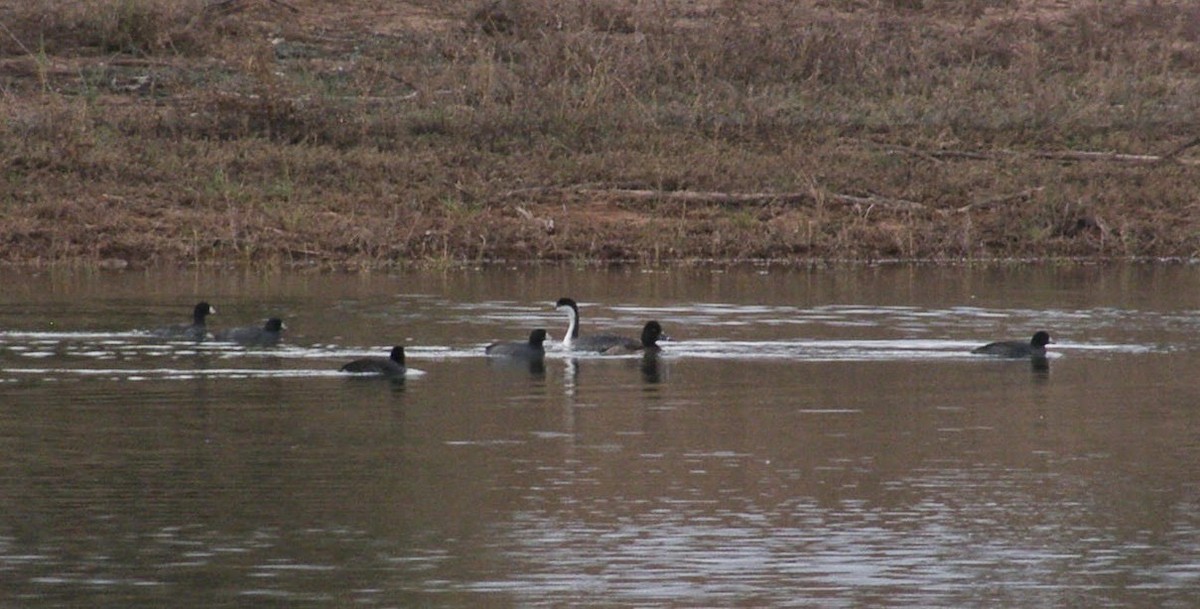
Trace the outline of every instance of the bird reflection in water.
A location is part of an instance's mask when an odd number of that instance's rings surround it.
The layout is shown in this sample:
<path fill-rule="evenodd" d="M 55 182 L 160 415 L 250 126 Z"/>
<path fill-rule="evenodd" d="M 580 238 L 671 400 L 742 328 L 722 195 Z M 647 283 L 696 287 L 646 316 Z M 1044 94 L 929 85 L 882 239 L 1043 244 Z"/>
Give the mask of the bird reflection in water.
<path fill-rule="evenodd" d="M 1036 378 L 1048 378 L 1050 371 L 1049 359 L 1045 357 L 1032 357 L 1030 360 L 1031 370 Z"/>
<path fill-rule="evenodd" d="M 492 368 L 497 370 L 518 371 L 523 371 L 534 377 L 545 377 L 545 361 L 544 357 L 532 357 L 530 358 L 489 358 L 488 363 Z"/>
<path fill-rule="evenodd" d="M 642 378 L 645 383 L 653 385 L 661 382 L 660 365 L 659 359 L 656 353 L 647 352 L 640 360 L 640 370 Z"/>

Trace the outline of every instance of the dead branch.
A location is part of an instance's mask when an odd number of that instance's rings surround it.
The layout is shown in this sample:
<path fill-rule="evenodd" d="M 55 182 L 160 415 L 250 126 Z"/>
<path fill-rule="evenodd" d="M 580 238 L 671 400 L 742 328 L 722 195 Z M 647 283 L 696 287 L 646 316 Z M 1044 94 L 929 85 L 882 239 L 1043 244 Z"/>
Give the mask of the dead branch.
<path fill-rule="evenodd" d="M 886 144 L 871 142 L 869 143 L 888 152 L 901 153 L 917 157 L 924 160 L 934 163 L 942 163 L 943 159 L 933 154 L 913 147 L 891 144 Z"/>
<path fill-rule="evenodd" d="M 861 197 L 836 193 L 822 193 L 821 196 L 827 199 L 842 203 L 854 205 L 864 205 L 874 207 L 881 207 L 896 210 L 914 210 L 925 209 L 925 205 L 914 201 L 873 195 L 865 197 Z"/>
<path fill-rule="evenodd" d="M 935 150 L 925 153 L 929 156 L 936 159 L 955 159 L 978 160 L 995 160 L 1014 156 L 1014 152 L 1005 154 L 994 152 L 981 152 L 967 151 L 945 150 Z"/>
<path fill-rule="evenodd" d="M 296 14 L 303 12 L 297 7 L 281 0 L 269 0 L 269 2 L 285 8 Z"/>
<path fill-rule="evenodd" d="M 677 191 L 641 189 L 584 189 L 572 189 L 578 194 L 636 200 L 662 200 L 704 203 L 727 204 L 762 204 L 774 202 L 793 203 L 813 199 L 809 193 L 731 193 L 681 190 Z"/>
<path fill-rule="evenodd" d="M 669 201 L 726 205 L 745 205 L 779 203 L 796 204 L 821 200 L 853 205 L 862 205 L 901 210 L 925 209 L 923 204 L 908 200 L 871 195 L 866 197 L 826 192 L 736 193 L 705 191 L 608 188 L 597 188 L 589 186 L 568 186 L 564 187 L 536 187 L 519 189 L 502 193 L 501 197 L 563 193 L 641 201 Z"/>
<path fill-rule="evenodd" d="M 608 190 L 614 188 L 609 183 L 596 182 L 591 183 L 584 183 L 567 186 L 537 186 L 515 189 L 499 193 L 498 198 L 510 198 L 534 195 L 561 194 L 580 192 L 592 190 Z"/>
<path fill-rule="evenodd" d="M 245 9 L 243 0 L 220 0 L 204 7 L 203 11 L 208 14 L 228 15 Z"/>
<path fill-rule="evenodd" d="M 1177 147 L 1161 157 L 1160 162 L 1165 162 L 1175 160 L 1182 152 L 1198 145 L 1200 145 L 1200 137 L 1196 137 Z"/>
<path fill-rule="evenodd" d="M 1011 150 L 979 151 L 938 150 L 925 152 L 920 156 L 938 159 L 992 160 L 1003 160 L 1017 158 L 1025 155 L 1036 159 L 1071 162 L 1108 162 L 1130 164 L 1151 165 L 1172 161 L 1187 165 L 1200 165 L 1200 160 L 1192 159 L 1179 159 L 1175 157 L 1187 149 L 1200 144 L 1200 137 L 1165 156 L 1098 151 L 1035 151 L 1023 153 Z M 899 149 L 912 155 L 917 153 Z"/>
<path fill-rule="evenodd" d="M 999 195 L 979 200 L 958 208 L 954 211 L 961 212 L 967 212 L 976 209 L 981 209 L 1012 201 L 1023 201 L 1027 200 L 1036 194 L 1044 190 L 1044 187 L 1035 187 L 1018 192 Z"/>
<path fill-rule="evenodd" d="M 204 7 L 203 11 L 209 14 L 227 15 L 242 11 L 247 9 L 249 4 L 247 0 L 220 0 Z M 303 12 L 297 7 L 281 0 L 266 0 L 267 2 L 281 7 L 295 14 Z"/>
<path fill-rule="evenodd" d="M 1160 162 L 1162 157 L 1155 155 L 1143 155 L 1093 151 L 1037 151 L 1032 153 L 1032 157 L 1050 160 L 1075 161 L 1102 161 L 1138 164 L 1150 164 Z"/>

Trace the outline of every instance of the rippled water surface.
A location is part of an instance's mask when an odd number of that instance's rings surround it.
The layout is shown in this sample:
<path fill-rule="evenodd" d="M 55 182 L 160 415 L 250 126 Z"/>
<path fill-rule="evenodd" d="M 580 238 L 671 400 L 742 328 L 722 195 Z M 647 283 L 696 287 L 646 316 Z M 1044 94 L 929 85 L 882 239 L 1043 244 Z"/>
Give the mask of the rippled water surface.
<path fill-rule="evenodd" d="M 849 270 L 638 270 L 505 269 L 372 275 L 0 273 L 0 607 L 448 606 L 799 607 L 1200 607 L 1200 268 L 1150 265 L 1101 267 L 928 268 L 892 267 Z M 520 340 L 540 326 L 561 340 L 567 320 L 551 306 L 560 295 L 580 300 L 584 331 L 637 335 L 642 322 L 658 319 L 672 338 L 660 357 L 572 357 L 553 349 L 543 365 L 490 361 L 481 352 L 493 340 Z M 289 327 L 282 345 L 271 348 L 155 340 L 145 329 L 185 321 L 198 300 L 214 303 L 213 330 L 282 316 Z M 336 369 L 351 358 L 385 354 L 394 343 L 406 346 L 410 371 L 403 383 L 352 378 Z M 1045 328 L 1057 339 L 1044 363 L 971 356 L 970 348 L 997 338 L 1024 339 Z"/>

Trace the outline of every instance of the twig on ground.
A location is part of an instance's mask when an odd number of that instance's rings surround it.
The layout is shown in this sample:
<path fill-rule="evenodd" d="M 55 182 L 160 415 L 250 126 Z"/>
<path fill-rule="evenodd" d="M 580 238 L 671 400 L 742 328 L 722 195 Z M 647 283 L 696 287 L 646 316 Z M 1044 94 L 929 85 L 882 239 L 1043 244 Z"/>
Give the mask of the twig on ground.
<path fill-rule="evenodd" d="M 928 152 L 913 147 L 891 144 L 886 144 L 870 142 L 874 146 L 881 148 L 886 151 L 903 153 L 913 156 L 935 163 L 942 163 L 943 159 Z"/>
<path fill-rule="evenodd" d="M 972 202 L 956 209 L 957 212 L 967 212 L 976 209 L 981 209 L 990 207 L 995 205 L 1012 201 L 1023 201 L 1044 190 L 1044 187 L 1035 187 L 1018 192 L 999 195 L 990 197 Z"/>
<path fill-rule="evenodd" d="M 736 193 L 705 191 L 608 188 L 597 188 L 589 186 L 552 187 L 525 188 L 501 193 L 501 198 L 533 194 L 567 193 L 642 201 L 658 200 L 730 205 L 780 203 L 795 204 L 813 201 L 819 197 L 844 204 L 877 206 L 892 209 L 912 210 L 926 208 L 922 203 L 901 199 L 871 195 L 866 197 L 827 192 L 816 194 L 810 192 L 754 193 Z"/>
<path fill-rule="evenodd" d="M 898 198 L 882 197 L 875 195 L 864 197 L 827 192 L 822 194 L 825 198 L 846 204 L 876 206 L 896 210 L 914 210 L 925 209 L 925 205 L 921 203 Z"/>
<path fill-rule="evenodd" d="M 1074 161 L 1103 161 L 1139 164 L 1148 164 L 1160 162 L 1162 157 L 1155 155 L 1125 154 L 1119 153 L 1095 151 L 1037 151 L 1031 154 L 1036 158 L 1051 160 Z"/>
<path fill-rule="evenodd" d="M 795 203 L 813 199 L 808 193 L 735 193 L 677 190 L 627 189 L 606 189 L 580 188 L 571 190 L 582 195 L 603 196 L 636 200 L 664 200 L 703 203 L 728 204 L 747 204 L 776 202 Z"/>
<path fill-rule="evenodd" d="M 1200 144 L 1200 137 L 1196 141 L 1190 142 L 1165 156 L 1140 154 L 1132 154 L 1098 151 L 1034 151 L 1025 153 L 1011 150 L 977 151 L 937 150 L 924 152 L 906 149 L 899 147 L 894 149 L 911 154 L 938 159 L 994 160 L 1011 159 L 1026 155 L 1036 159 L 1071 162 L 1107 162 L 1148 165 L 1161 163 L 1172 160 L 1186 165 L 1199 165 L 1200 160 L 1188 159 L 1176 159 L 1177 155 L 1187 149 Z"/>
<path fill-rule="evenodd" d="M 220 0 L 204 7 L 204 12 L 227 15 L 247 9 L 248 0 Z M 301 9 L 282 0 L 266 0 L 268 3 L 277 5 L 297 14 L 302 12 Z"/>
<path fill-rule="evenodd" d="M 302 11 L 297 7 L 281 0 L 267 0 L 271 3 L 283 7 L 297 14 Z"/>
<path fill-rule="evenodd" d="M 1183 152 L 1200 144 L 1200 137 L 1196 137 L 1177 147 L 1161 157 L 1159 162 L 1164 163 L 1169 161 L 1173 161 Z"/>

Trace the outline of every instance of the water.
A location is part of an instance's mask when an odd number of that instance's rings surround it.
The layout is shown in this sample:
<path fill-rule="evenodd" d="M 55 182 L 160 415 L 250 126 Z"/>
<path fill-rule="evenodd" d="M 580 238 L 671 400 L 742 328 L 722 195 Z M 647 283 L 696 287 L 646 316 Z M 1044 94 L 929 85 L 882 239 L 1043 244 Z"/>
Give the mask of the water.
<path fill-rule="evenodd" d="M 0 273 L 0 607 L 405 606 L 1192 607 L 1200 601 L 1200 354 L 1200 270 L 1189 265 L 1108 267 L 910 268 L 805 271 L 504 269 L 359 276 L 216 274 Z M 491 362 L 480 355 L 487 341 L 521 339 L 538 326 L 560 339 L 566 322 L 550 303 L 567 294 L 581 301 L 585 331 L 636 334 L 644 320 L 659 319 L 674 340 L 659 359 L 549 356 L 542 369 Z M 276 314 L 290 324 L 285 344 L 276 349 L 157 342 L 138 330 L 183 320 L 201 298 L 218 306 L 210 326 L 247 325 Z M 1025 338 L 1044 327 L 1058 340 L 1045 367 L 968 355 L 969 348 L 998 337 Z M 405 344 L 414 373 L 402 383 L 347 378 L 335 369 L 355 356 L 385 355 L 391 344 Z"/>

